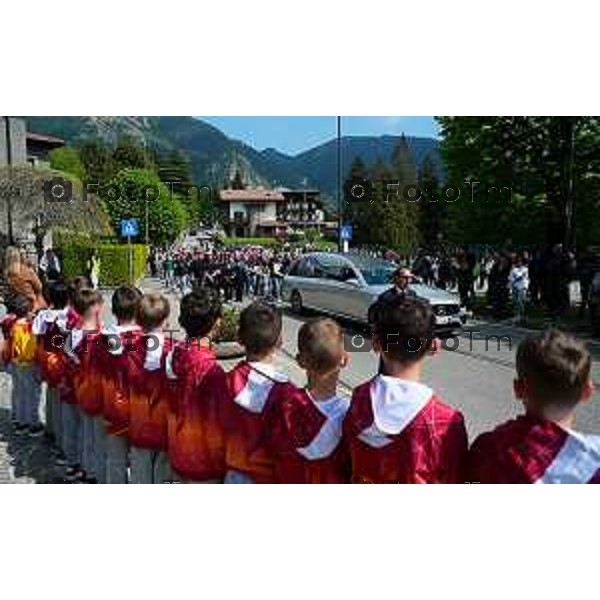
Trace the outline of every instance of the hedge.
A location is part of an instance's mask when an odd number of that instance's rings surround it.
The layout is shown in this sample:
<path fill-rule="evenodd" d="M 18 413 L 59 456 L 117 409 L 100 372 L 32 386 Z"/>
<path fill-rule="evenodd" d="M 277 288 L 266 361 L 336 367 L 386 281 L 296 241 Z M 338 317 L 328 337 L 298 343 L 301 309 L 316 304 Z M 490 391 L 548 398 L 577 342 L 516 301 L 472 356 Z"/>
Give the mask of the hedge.
<path fill-rule="evenodd" d="M 232 237 L 225 237 L 220 240 L 223 245 L 231 247 L 232 246 L 246 246 L 250 245 L 254 246 L 271 247 L 281 246 L 282 242 L 278 239 L 269 237 L 250 237 L 246 238 Z"/>
<path fill-rule="evenodd" d="M 72 243 L 58 247 L 62 257 L 62 265 L 64 276 L 68 278 L 88 273 L 88 261 L 95 249 L 100 261 L 100 285 L 112 287 L 127 283 L 132 283 L 129 279 L 129 252 L 127 244 L 99 244 L 92 242 L 88 243 Z M 146 271 L 148 251 L 147 246 L 142 244 L 133 244 L 133 282 L 135 282 L 145 275 Z"/>

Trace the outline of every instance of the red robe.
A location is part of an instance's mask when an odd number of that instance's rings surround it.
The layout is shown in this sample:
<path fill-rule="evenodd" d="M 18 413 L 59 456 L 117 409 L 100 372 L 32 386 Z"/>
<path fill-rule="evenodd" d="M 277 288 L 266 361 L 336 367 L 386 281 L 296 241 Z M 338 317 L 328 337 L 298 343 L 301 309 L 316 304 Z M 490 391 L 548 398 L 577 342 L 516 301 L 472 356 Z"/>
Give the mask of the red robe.
<path fill-rule="evenodd" d="M 95 416 L 102 413 L 103 407 L 103 401 L 99 360 L 101 338 L 100 331 L 89 332 L 78 329 L 72 329 L 72 346 L 67 355 L 69 359 L 69 364 L 68 368 L 75 402 L 86 415 Z"/>
<path fill-rule="evenodd" d="M 352 466 L 352 482 L 357 483 L 458 483 L 464 481 L 468 441 L 462 414 L 444 404 L 431 389 L 423 384 L 386 376 L 379 375 L 372 380 L 361 385 L 354 391 L 350 408 L 344 423 L 345 443 L 349 449 Z"/>
<path fill-rule="evenodd" d="M 166 357 L 170 350 L 170 340 L 166 340 L 163 333 L 152 333 L 147 335 L 137 336 L 127 357 L 126 383 L 129 397 L 129 422 L 128 435 L 131 446 L 159 451 L 167 450 L 168 444 L 167 430 L 169 406 L 169 388 L 165 370 Z"/>
<path fill-rule="evenodd" d="M 32 330 L 38 339 L 36 361 L 40 371 L 41 378 L 51 387 L 59 387 L 64 381 L 66 373 L 66 356 L 62 350 L 67 334 L 67 309 L 58 310 L 50 309 L 42 309 L 36 316 L 33 322 Z"/>
<path fill-rule="evenodd" d="M 200 347 L 194 342 L 181 341 L 177 343 L 167 357 L 166 370 L 170 382 L 168 428 L 168 449 L 171 466 L 178 475 L 185 479 L 196 481 L 221 480 L 224 476 L 224 451 L 222 430 L 219 420 L 219 409 L 225 400 L 227 391 L 225 373 L 217 363 L 215 353 L 208 348 Z"/>
<path fill-rule="evenodd" d="M 275 468 L 270 449 L 271 422 L 273 406 L 290 399 L 298 391 L 286 378 L 278 373 L 268 364 L 243 362 L 227 374 L 229 392 L 222 416 L 222 420 L 225 432 L 225 457 L 227 472 L 227 481 L 241 480 L 248 483 L 272 483 L 276 481 Z"/>
<path fill-rule="evenodd" d="M 529 415 L 524 415 L 501 425 L 491 432 L 480 435 L 473 444 L 469 454 L 469 480 L 473 482 L 488 483 L 600 483 L 600 436 L 584 435 L 564 429 L 553 422 Z"/>
<path fill-rule="evenodd" d="M 70 343 L 69 338 L 70 334 L 81 326 L 82 318 L 72 307 L 68 307 L 66 311 L 65 340 L 63 347 L 64 373 L 59 383 L 59 396 L 61 401 L 70 404 L 76 404 L 75 388 L 74 389 L 77 364 L 73 357 L 68 357 L 68 347 Z"/>
<path fill-rule="evenodd" d="M 142 334 L 138 326 L 117 327 L 103 332 L 100 347 L 100 371 L 102 402 L 102 411 L 107 428 L 107 433 L 111 435 L 125 435 L 128 429 L 130 414 L 130 405 L 129 390 L 127 384 L 127 373 L 129 356 Z"/>
<path fill-rule="evenodd" d="M 280 483 L 347 483 L 349 479 L 349 462 L 346 450 L 342 443 L 342 424 L 350 404 L 350 399 L 336 396 L 326 400 L 314 401 L 306 390 L 297 390 L 297 393 L 284 401 L 274 405 L 270 421 L 270 447 L 275 466 L 276 480 Z"/>

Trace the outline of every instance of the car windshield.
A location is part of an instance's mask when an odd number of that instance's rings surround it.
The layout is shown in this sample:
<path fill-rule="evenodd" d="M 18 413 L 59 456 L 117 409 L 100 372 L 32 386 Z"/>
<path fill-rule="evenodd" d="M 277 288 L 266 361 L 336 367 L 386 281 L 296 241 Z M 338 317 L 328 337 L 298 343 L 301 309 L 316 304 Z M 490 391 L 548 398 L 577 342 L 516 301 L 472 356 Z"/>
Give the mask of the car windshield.
<path fill-rule="evenodd" d="M 369 285 L 382 285 L 391 284 L 392 280 L 393 268 L 382 266 L 376 266 L 368 268 L 361 268 L 360 271 L 365 281 Z"/>

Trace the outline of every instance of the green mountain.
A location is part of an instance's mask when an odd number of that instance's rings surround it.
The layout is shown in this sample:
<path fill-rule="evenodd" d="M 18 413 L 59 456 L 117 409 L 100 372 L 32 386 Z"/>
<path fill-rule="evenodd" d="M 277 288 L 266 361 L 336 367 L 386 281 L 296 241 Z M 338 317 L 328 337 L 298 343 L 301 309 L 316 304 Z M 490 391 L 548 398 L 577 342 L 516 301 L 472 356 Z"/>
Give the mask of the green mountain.
<path fill-rule="evenodd" d="M 237 170 L 241 171 L 245 184 L 253 186 L 315 187 L 321 190 L 325 200 L 334 206 L 337 186 L 337 145 L 335 139 L 294 156 L 287 155 L 271 148 L 259 151 L 244 143 L 230 138 L 217 128 L 193 117 L 85 116 L 81 117 L 26 117 L 31 131 L 62 137 L 68 144 L 78 145 L 90 139 L 99 138 L 110 144 L 116 144 L 120 137 L 126 135 L 137 138 L 149 147 L 159 152 L 178 149 L 187 154 L 190 158 L 194 180 L 199 185 L 227 186 Z M 374 164 L 379 157 L 388 160 L 398 139 L 394 136 L 371 137 L 367 136 L 347 136 L 342 139 L 342 171 L 345 177 L 354 158 L 359 155 L 367 167 Z M 430 157 L 440 177 L 444 177 L 437 139 L 406 137 L 419 167 L 426 156 Z"/>

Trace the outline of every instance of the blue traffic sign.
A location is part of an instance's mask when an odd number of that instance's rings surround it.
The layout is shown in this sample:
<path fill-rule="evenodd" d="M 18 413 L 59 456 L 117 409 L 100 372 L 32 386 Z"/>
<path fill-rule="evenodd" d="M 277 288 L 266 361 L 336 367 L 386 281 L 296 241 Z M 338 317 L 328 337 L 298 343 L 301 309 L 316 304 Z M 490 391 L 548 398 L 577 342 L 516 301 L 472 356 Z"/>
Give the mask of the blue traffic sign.
<path fill-rule="evenodd" d="M 121 220 L 120 224 L 121 228 L 121 237 L 134 237 L 139 235 L 139 224 L 137 219 L 127 219 L 125 220 Z"/>
<path fill-rule="evenodd" d="M 351 225 L 344 225 L 341 227 L 341 231 L 340 236 L 342 241 L 351 241 L 352 239 L 353 233 L 353 229 Z"/>

